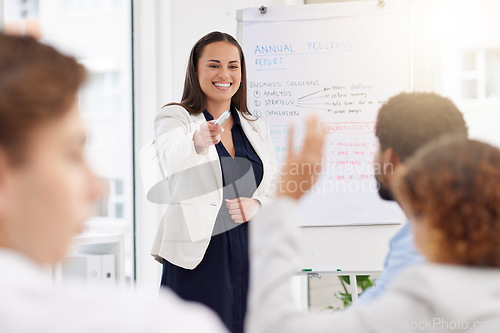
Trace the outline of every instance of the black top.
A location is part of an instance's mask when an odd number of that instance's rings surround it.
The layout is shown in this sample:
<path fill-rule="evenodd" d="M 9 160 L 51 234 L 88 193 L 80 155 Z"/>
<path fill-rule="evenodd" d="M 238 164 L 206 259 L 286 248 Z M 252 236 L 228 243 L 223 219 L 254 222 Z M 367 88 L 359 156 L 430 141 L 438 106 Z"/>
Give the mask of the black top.
<path fill-rule="evenodd" d="M 233 228 L 241 224 L 234 223 L 229 214 L 225 204 L 225 199 L 235 199 L 241 197 L 246 197 L 251 198 L 263 179 L 263 164 L 261 160 L 250 143 L 243 130 L 238 111 L 233 107 L 231 107 L 231 113 L 234 122 L 231 130 L 235 153 L 234 160 L 221 141 L 216 146 L 222 171 L 223 187 L 223 201 L 216 220 L 213 235 L 215 235 Z M 204 115 L 207 121 L 214 119 L 210 113 L 205 110 Z"/>

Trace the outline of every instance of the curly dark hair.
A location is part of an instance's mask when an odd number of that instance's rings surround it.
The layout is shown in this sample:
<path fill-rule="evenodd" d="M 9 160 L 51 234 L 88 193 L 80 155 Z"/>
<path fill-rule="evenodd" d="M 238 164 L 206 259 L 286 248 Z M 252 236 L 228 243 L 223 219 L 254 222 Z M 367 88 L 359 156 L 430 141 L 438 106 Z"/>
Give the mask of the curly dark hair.
<path fill-rule="evenodd" d="M 483 142 L 456 137 L 442 137 L 426 146 L 407 161 L 398 176 L 394 192 L 409 205 L 411 211 L 418 216 L 422 217 L 422 221 L 415 223 L 424 223 L 428 237 L 428 243 L 423 245 L 425 254 L 429 260 L 436 262 L 465 265 L 500 267 L 500 150 Z"/>
<path fill-rule="evenodd" d="M 434 93 L 402 93 L 391 98 L 380 108 L 377 118 L 377 125 L 375 133 L 379 140 L 381 150 L 384 151 L 391 146 L 403 162 L 420 148 L 428 142 L 433 140 L 444 134 L 452 134 L 461 135 L 467 138 L 468 130 L 462 114 L 452 101 Z"/>

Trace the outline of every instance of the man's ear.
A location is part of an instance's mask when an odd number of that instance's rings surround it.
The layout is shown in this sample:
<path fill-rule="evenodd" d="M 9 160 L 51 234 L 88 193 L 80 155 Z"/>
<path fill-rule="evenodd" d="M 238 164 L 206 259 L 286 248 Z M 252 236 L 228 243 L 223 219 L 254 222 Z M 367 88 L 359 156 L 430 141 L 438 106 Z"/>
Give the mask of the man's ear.
<path fill-rule="evenodd" d="M 392 147 L 390 147 L 381 152 L 381 162 L 382 172 L 387 176 L 393 176 L 396 169 L 401 163 L 401 161 L 398 154 L 396 153 Z"/>

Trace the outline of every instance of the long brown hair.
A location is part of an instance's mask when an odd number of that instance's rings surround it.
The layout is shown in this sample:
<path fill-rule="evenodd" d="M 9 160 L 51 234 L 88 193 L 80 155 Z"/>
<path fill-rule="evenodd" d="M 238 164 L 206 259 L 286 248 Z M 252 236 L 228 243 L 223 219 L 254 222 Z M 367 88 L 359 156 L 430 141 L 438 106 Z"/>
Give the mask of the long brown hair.
<path fill-rule="evenodd" d="M 183 93 L 182 98 L 180 103 L 170 103 L 163 106 L 175 105 L 179 105 L 183 107 L 191 114 L 198 114 L 203 112 L 206 108 L 206 98 L 200 86 L 197 76 L 197 67 L 198 61 L 205 47 L 209 44 L 222 41 L 232 43 L 238 50 L 240 55 L 241 71 L 241 83 L 238 90 L 231 100 L 231 106 L 236 108 L 244 115 L 251 115 L 248 109 L 247 104 L 246 64 L 243 52 L 238 42 L 230 34 L 214 31 L 204 36 L 196 42 L 191 51 L 187 67 Z"/>
<path fill-rule="evenodd" d="M 76 97 L 79 88 L 86 78 L 86 71 L 74 58 L 63 55 L 50 46 L 39 43 L 32 37 L 9 36 L 0 33 L 0 145 L 7 153 L 14 163 L 22 163 L 25 156 L 25 146 L 33 130 L 42 124 L 64 116 L 69 110 Z"/>

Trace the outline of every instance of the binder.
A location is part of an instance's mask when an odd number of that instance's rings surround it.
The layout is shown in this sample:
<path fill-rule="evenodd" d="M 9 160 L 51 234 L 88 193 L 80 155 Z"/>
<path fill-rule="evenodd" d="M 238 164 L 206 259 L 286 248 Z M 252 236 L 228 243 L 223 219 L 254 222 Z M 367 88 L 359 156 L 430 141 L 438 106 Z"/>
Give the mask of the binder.
<path fill-rule="evenodd" d="M 62 284 L 64 285 L 70 282 L 89 287 L 101 285 L 101 255 L 75 254 L 67 257 L 62 264 Z"/>
<path fill-rule="evenodd" d="M 101 255 L 101 282 L 103 286 L 110 287 L 115 287 L 116 285 L 116 278 L 115 259 L 115 255 L 111 254 L 107 254 L 105 255 Z"/>
<path fill-rule="evenodd" d="M 62 264 L 62 283 L 63 285 L 70 282 L 89 288 L 100 286 L 107 286 L 112 287 L 116 286 L 116 272 L 115 255 L 111 254 L 100 255 L 96 254 L 75 254 L 68 256 Z"/>

